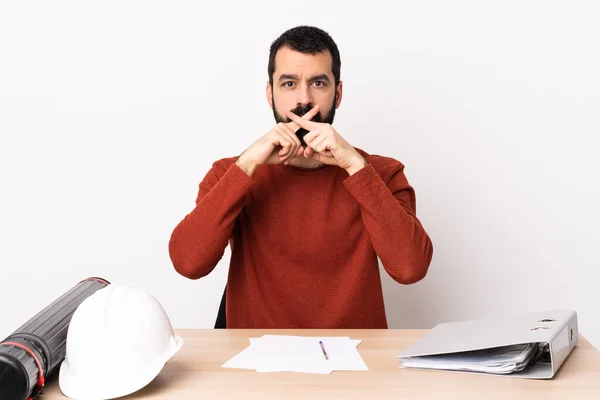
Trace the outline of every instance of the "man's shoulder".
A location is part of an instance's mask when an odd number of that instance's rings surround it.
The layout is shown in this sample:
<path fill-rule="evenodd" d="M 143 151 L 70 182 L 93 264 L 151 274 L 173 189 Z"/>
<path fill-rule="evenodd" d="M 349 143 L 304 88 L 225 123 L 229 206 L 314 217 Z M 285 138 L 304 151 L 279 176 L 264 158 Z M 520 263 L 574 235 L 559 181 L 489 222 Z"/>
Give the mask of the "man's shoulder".
<path fill-rule="evenodd" d="M 380 176 L 385 180 L 390 177 L 394 174 L 400 171 L 401 172 L 403 171 L 405 166 L 402 162 L 395 158 L 388 156 L 377 154 L 371 154 L 359 148 L 354 148 L 366 159 L 367 163 L 371 165 Z"/>
<path fill-rule="evenodd" d="M 232 157 L 226 157 L 214 160 L 211 165 L 209 169 L 205 172 L 205 176 L 202 180 L 201 185 L 210 182 L 215 183 L 222 178 L 236 161 L 239 156 Z"/>
<path fill-rule="evenodd" d="M 229 156 L 231 157 L 226 157 L 218 159 L 213 162 L 213 167 L 223 167 L 227 169 L 228 168 L 237 161 L 237 160 L 239 156 Z"/>
<path fill-rule="evenodd" d="M 220 175 L 224 174 L 237 160 L 239 156 L 231 156 L 229 157 L 225 157 L 218 159 L 214 160 L 211 167 L 211 172 L 216 173 Z"/>

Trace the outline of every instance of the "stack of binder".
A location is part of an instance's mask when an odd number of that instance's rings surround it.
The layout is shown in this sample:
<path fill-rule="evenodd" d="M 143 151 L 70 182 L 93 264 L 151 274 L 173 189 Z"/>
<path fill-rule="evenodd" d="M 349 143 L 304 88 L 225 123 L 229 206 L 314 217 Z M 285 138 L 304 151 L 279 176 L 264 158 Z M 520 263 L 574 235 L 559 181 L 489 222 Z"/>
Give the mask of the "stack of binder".
<path fill-rule="evenodd" d="M 577 313 L 573 310 L 551 310 L 485 319 L 442 323 L 437 325 L 430 331 L 408 348 L 400 352 L 398 356 L 401 368 L 429 369 L 470 373 L 480 373 L 524 378 L 547 379 L 553 377 L 578 342 L 578 326 Z"/>

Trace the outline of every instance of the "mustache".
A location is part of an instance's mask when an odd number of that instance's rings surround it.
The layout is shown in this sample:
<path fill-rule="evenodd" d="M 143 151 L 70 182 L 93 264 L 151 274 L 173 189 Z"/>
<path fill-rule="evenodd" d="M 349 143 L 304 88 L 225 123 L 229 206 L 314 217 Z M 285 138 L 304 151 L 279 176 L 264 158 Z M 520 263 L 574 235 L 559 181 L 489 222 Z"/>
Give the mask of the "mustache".
<path fill-rule="evenodd" d="M 307 104 L 309 105 L 299 105 L 290 111 L 295 114 L 301 117 L 310 111 L 310 110 L 315 107 L 311 104 Z M 314 116 L 311 120 L 317 122 L 322 122 L 322 117 L 320 112 Z M 288 119 L 288 122 L 292 121 Z"/>
<path fill-rule="evenodd" d="M 311 110 L 314 106 L 311 104 L 306 105 L 299 105 L 290 111 L 295 114 L 301 117 Z M 304 140 L 304 137 L 309 131 L 301 127 L 296 133 L 296 135 L 300 141 L 302 146 L 305 148 L 308 146 Z M 320 112 L 314 116 L 311 120 L 315 122 L 322 122 L 322 117 Z M 285 118 L 288 120 L 285 122 L 291 122 L 290 118 Z"/>

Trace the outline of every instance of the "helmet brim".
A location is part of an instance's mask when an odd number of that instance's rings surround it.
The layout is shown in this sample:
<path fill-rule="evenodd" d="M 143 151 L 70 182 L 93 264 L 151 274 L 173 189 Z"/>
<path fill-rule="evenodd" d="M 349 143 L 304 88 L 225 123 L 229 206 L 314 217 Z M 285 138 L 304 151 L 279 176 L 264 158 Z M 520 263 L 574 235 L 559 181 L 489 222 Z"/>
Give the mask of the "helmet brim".
<path fill-rule="evenodd" d="M 62 362 L 59 373 L 59 386 L 62 393 L 69 398 L 75 400 L 105 400 L 114 399 L 132 394 L 140 390 L 149 384 L 159 375 L 167 361 L 173 357 L 181 348 L 183 344 L 182 338 L 178 336 L 174 336 L 174 344 L 168 353 L 160 359 L 156 360 L 142 368 L 138 368 L 134 371 L 129 371 L 125 374 L 115 369 L 107 368 L 102 372 L 86 373 L 86 371 L 73 371 L 66 359 Z M 118 365 L 118 360 L 113 361 Z"/>

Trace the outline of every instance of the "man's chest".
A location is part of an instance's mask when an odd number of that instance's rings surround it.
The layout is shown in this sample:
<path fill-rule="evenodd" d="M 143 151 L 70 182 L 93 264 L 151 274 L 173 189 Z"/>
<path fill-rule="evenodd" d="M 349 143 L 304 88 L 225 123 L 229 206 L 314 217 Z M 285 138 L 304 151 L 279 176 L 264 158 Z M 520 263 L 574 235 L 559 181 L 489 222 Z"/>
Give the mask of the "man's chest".
<path fill-rule="evenodd" d="M 255 240 L 267 241 L 271 245 L 303 253 L 311 253 L 335 246 L 337 248 L 344 247 L 344 243 L 351 243 L 364 233 L 360 205 L 344 186 L 342 181 L 334 179 L 316 181 L 304 178 L 300 180 L 273 179 L 267 182 L 258 182 L 246 199 L 242 216 L 247 233 L 253 236 Z"/>

